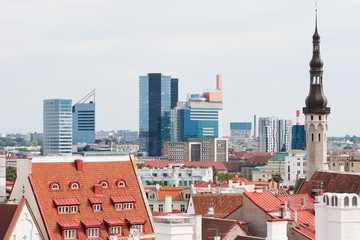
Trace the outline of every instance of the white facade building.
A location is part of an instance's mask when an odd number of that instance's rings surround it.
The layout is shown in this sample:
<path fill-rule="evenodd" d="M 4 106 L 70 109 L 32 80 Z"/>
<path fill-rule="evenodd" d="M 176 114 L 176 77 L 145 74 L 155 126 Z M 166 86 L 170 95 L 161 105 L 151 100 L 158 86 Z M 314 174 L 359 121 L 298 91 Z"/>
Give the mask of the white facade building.
<path fill-rule="evenodd" d="M 305 151 L 295 151 L 291 154 L 285 157 L 285 177 L 283 185 L 286 186 L 295 186 L 296 180 L 300 177 L 306 177 L 306 155 Z"/>
<path fill-rule="evenodd" d="M 260 117 L 259 120 L 259 126 L 258 130 L 259 140 L 259 151 L 262 152 L 279 152 L 278 147 L 279 143 L 278 136 L 278 118 L 273 116 L 271 117 Z"/>
<path fill-rule="evenodd" d="M 283 147 L 285 144 L 286 150 L 290 150 L 292 146 L 292 121 L 290 120 L 279 120 L 279 148 L 278 146 L 279 152 Z"/>
<path fill-rule="evenodd" d="M 320 202 L 315 204 L 315 228 L 316 240 L 360 240 L 360 236 L 359 232 L 360 226 L 360 197 L 356 194 L 350 194 L 326 193 L 320 198 Z"/>

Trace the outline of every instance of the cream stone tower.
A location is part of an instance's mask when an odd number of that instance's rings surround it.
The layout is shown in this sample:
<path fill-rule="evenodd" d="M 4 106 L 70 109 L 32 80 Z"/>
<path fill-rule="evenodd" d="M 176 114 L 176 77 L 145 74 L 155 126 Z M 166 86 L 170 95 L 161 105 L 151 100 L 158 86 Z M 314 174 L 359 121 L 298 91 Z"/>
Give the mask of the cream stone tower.
<path fill-rule="evenodd" d="M 313 38 L 313 55 L 310 64 L 310 91 L 305 102 L 307 106 L 302 109 L 305 116 L 306 144 L 306 179 L 309 180 L 316 170 L 323 170 L 325 165 L 327 164 L 327 140 L 328 116 L 330 113 L 330 109 L 327 105 L 327 99 L 323 92 L 323 63 L 320 56 L 320 36 L 317 30 L 317 13 L 316 11 L 315 31 Z"/>

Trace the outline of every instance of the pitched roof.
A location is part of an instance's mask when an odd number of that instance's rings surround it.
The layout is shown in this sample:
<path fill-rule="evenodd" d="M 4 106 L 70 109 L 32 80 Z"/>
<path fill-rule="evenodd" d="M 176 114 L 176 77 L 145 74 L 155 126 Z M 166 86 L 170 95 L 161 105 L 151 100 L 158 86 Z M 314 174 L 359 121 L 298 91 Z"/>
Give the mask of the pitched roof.
<path fill-rule="evenodd" d="M 168 164 L 184 164 L 185 166 L 189 166 L 202 167 L 200 166 L 206 167 L 210 167 L 214 166 L 215 167 L 220 171 L 226 171 L 228 170 L 224 164 L 223 162 L 182 162 L 164 161 L 144 161 L 144 165 L 146 166 L 157 167 L 165 167 L 170 165 Z"/>
<path fill-rule="evenodd" d="M 167 195 L 171 195 L 173 201 L 179 201 L 183 200 L 181 194 L 182 191 L 185 190 L 189 190 L 190 192 L 190 188 L 188 187 L 160 187 L 160 191 L 156 193 L 158 194 L 158 200 L 165 200 L 165 196 Z M 148 190 L 150 189 L 154 190 L 157 188 L 153 187 L 143 187 Z"/>
<path fill-rule="evenodd" d="M 132 202 L 136 202 L 135 198 L 131 195 L 122 195 L 120 196 L 113 196 L 110 198 L 113 203 L 123 203 Z"/>
<path fill-rule="evenodd" d="M 215 236 L 219 236 L 222 238 L 237 224 L 239 224 L 242 229 L 250 235 L 251 235 L 242 225 L 239 221 L 236 220 L 226 219 L 206 218 L 202 217 L 202 238 L 203 240 L 214 239 Z"/>
<path fill-rule="evenodd" d="M 215 211 L 214 217 L 223 218 L 243 204 L 243 195 L 240 193 L 201 193 L 199 194 L 194 194 L 192 195 L 195 211 L 196 214 L 207 215 L 209 206 L 209 204 L 214 204 L 214 213 Z"/>
<path fill-rule="evenodd" d="M 321 189 L 325 192 L 342 193 L 354 193 L 358 194 L 360 191 L 360 174 L 358 173 L 345 172 L 325 171 L 316 171 L 310 179 L 309 181 L 305 181 L 299 191 L 300 194 L 310 194 L 313 189 Z"/>
<path fill-rule="evenodd" d="M 17 209 L 18 205 L 4 204 L 0 204 L 0 239 L 3 239 L 7 231 L 14 216 Z"/>
<path fill-rule="evenodd" d="M 283 204 L 286 200 L 288 203 L 288 207 L 292 210 L 298 210 L 296 211 L 305 210 L 314 210 L 314 206 L 315 200 L 310 195 L 306 194 L 295 194 L 297 195 L 278 196 L 278 199 L 282 201 Z M 289 201 L 290 199 L 290 203 Z"/>
<path fill-rule="evenodd" d="M 265 192 L 258 193 L 254 192 L 248 192 L 244 193 L 245 196 L 257 206 L 263 210 L 263 211 L 268 212 L 279 211 L 280 209 L 280 207 L 283 202 L 271 193 L 272 192 L 267 191 Z"/>
<path fill-rule="evenodd" d="M 79 224 L 78 237 L 80 239 L 86 238 L 85 227 L 91 225 L 89 221 L 96 221 L 101 223 L 100 230 L 100 237 L 105 239 L 109 236 L 105 224 L 105 219 L 118 218 L 122 221 L 129 217 L 140 217 L 146 220 L 144 227 L 145 234 L 153 234 L 153 231 L 140 188 L 131 160 L 107 161 L 98 160 L 94 157 L 91 161 L 83 161 L 82 171 L 77 171 L 76 167 L 74 162 L 60 160 L 56 162 L 38 162 L 34 161 L 32 164 L 32 173 L 29 178 L 36 198 L 45 222 L 48 233 L 52 239 L 62 239 L 61 230 L 58 224 L 60 222 L 74 221 Z M 75 214 L 68 214 L 66 213 L 58 214 L 54 201 L 60 199 L 76 199 L 79 201 L 79 213 Z M 94 185 L 103 180 L 105 180 L 109 183 L 109 187 L 102 189 L 102 195 L 96 194 L 96 197 L 101 197 L 102 201 L 102 211 L 93 212 L 89 199 L 95 197 L 95 192 Z M 116 210 L 110 198 L 118 196 L 131 196 L 134 201 L 134 209 L 128 210 Z M 50 182 L 57 182 L 60 186 L 60 190 L 51 190 L 49 186 Z M 75 181 L 79 183 L 79 189 L 69 189 L 69 182 Z M 116 183 L 118 179 L 122 179 L 126 181 L 126 187 L 118 187 Z M 124 235 L 129 235 L 129 225 L 123 225 L 123 231 Z"/>
<path fill-rule="evenodd" d="M 266 238 L 251 236 L 242 236 L 238 235 L 234 240 L 265 240 Z"/>

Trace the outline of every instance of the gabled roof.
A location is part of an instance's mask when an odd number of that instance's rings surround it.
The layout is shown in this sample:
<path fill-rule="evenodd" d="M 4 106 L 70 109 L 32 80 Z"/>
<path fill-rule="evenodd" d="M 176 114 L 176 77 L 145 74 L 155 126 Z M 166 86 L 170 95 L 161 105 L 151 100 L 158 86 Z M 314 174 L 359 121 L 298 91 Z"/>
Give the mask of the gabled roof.
<path fill-rule="evenodd" d="M 214 204 L 214 213 L 215 211 L 214 217 L 223 218 L 243 204 L 243 195 L 240 193 L 201 193 L 199 194 L 194 194 L 192 195 L 195 211 L 196 214 L 200 214 L 204 216 L 208 214 L 209 204 Z"/>
<path fill-rule="evenodd" d="M 82 162 L 82 169 L 78 171 L 74 161 L 64 160 L 60 157 L 53 162 L 32 161 L 32 174 L 29 175 L 30 182 L 36 198 L 49 235 L 51 239 L 61 239 L 61 229 L 58 223 L 74 221 L 79 225 L 77 235 L 79 239 L 86 239 L 86 227 L 91 226 L 100 226 L 100 237 L 107 240 L 108 234 L 105 219 L 119 218 L 124 223 L 126 218 L 133 217 L 140 217 L 145 220 L 144 231 L 147 234 L 153 235 L 153 230 L 133 165 L 129 158 L 125 159 L 104 161 L 95 157 Z M 54 202 L 60 199 L 77 199 L 78 203 L 79 213 L 66 213 L 58 214 Z M 134 209 L 126 210 L 116 210 L 111 198 L 134 201 Z M 102 202 L 101 211 L 94 212 L 89 199 L 95 199 L 94 197 L 101 198 Z M 105 180 L 109 183 L 109 187 L 100 188 L 100 192 L 94 193 L 97 188 L 93 187 L 103 180 Z M 49 184 L 53 182 L 57 182 L 60 186 L 60 190 L 50 190 Z M 79 189 L 69 189 L 69 183 L 75 181 L 79 184 Z M 123 235 L 129 235 L 129 225 L 127 224 L 123 226 Z M 116 184 L 119 179 L 126 181 L 126 186 L 120 187 Z"/>
<path fill-rule="evenodd" d="M 186 166 L 192 166 L 199 167 L 203 166 L 206 167 L 210 167 L 214 166 L 215 167 L 220 171 L 226 171 L 228 170 L 224 164 L 223 162 L 182 162 L 164 161 L 145 161 L 144 164 L 145 166 L 158 167 L 165 167 L 170 165 L 168 164 L 183 164 Z"/>
<path fill-rule="evenodd" d="M 309 210 L 313 211 L 314 210 L 314 206 L 315 200 L 310 195 L 306 194 L 295 194 L 297 195 L 278 196 L 278 199 L 282 201 L 283 204 L 286 200 L 288 206 L 291 210 L 295 210 L 299 211 L 304 210 Z M 303 204 L 304 202 L 305 204 L 305 205 Z"/>
<path fill-rule="evenodd" d="M 299 191 L 300 194 L 310 194 L 313 189 L 321 189 L 325 192 L 342 193 L 354 193 L 359 194 L 360 190 L 360 173 L 345 172 L 325 171 L 316 171 L 310 179 L 309 181 L 305 181 L 301 187 Z"/>
<path fill-rule="evenodd" d="M 280 207 L 283 202 L 271 193 L 272 192 L 267 191 L 265 192 L 260 193 L 252 192 L 248 192 L 244 193 L 245 196 L 257 206 L 266 212 L 270 212 L 279 211 L 280 209 Z"/>
<path fill-rule="evenodd" d="M 181 193 L 185 190 L 192 190 L 188 187 L 160 187 L 160 191 L 157 192 L 158 196 L 158 200 L 164 201 L 166 195 L 171 195 L 173 201 L 179 201 L 183 200 Z M 156 188 L 154 187 L 143 187 L 147 190 L 152 190 L 156 191 Z"/>
<path fill-rule="evenodd" d="M 220 236 L 222 240 L 237 223 L 248 235 L 251 235 L 246 229 L 240 222 L 236 220 L 226 219 L 206 218 L 202 217 L 202 238 L 203 240 L 214 239 L 215 236 Z"/>
<path fill-rule="evenodd" d="M 15 215 L 18 205 L 4 204 L 0 204 L 0 239 L 4 239 L 4 237 L 7 231 L 10 226 L 10 224 Z"/>

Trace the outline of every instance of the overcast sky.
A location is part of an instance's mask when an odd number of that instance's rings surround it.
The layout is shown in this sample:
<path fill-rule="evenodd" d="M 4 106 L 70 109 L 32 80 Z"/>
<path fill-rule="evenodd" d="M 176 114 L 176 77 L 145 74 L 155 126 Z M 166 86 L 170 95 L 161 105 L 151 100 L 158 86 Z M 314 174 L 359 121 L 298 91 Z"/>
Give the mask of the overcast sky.
<path fill-rule="evenodd" d="M 314 31 L 314 1 L 264 0 L 113 0 L 66 0 L 34 1 L 0 0 L 0 76 L 1 82 L 0 105 L 0 133 L 10 133 L 34 131 L 42 132 L 43 112 L 43 99 L 54 98 L 71 98 L 75 104 L 92 89 L 96 89 L 96 130 L 138 129 L 138 77 L 153 71 L 179 78 L 179 100 L 185 100 L 187 93 L 199 93 L 206 89 L 215 89 L 216 74 L 223 74 L 224 116 L 223 129 L 228 132 L 229 122 L 242 121 L 252 121 L 254 113 L 259 117 L 274 116 L 295 121 L 295 111 L 302 108 L 309 89 L 309 63 L 312 52 L 312 35 Z M 321 55 L 324 62 L 324 91 L 331 109 L 328 136 L 360 135 L 358 104 L 360 84 L 360 35 L 360 0 L 319 0 L 319 32 L 321 36 Z"/>

